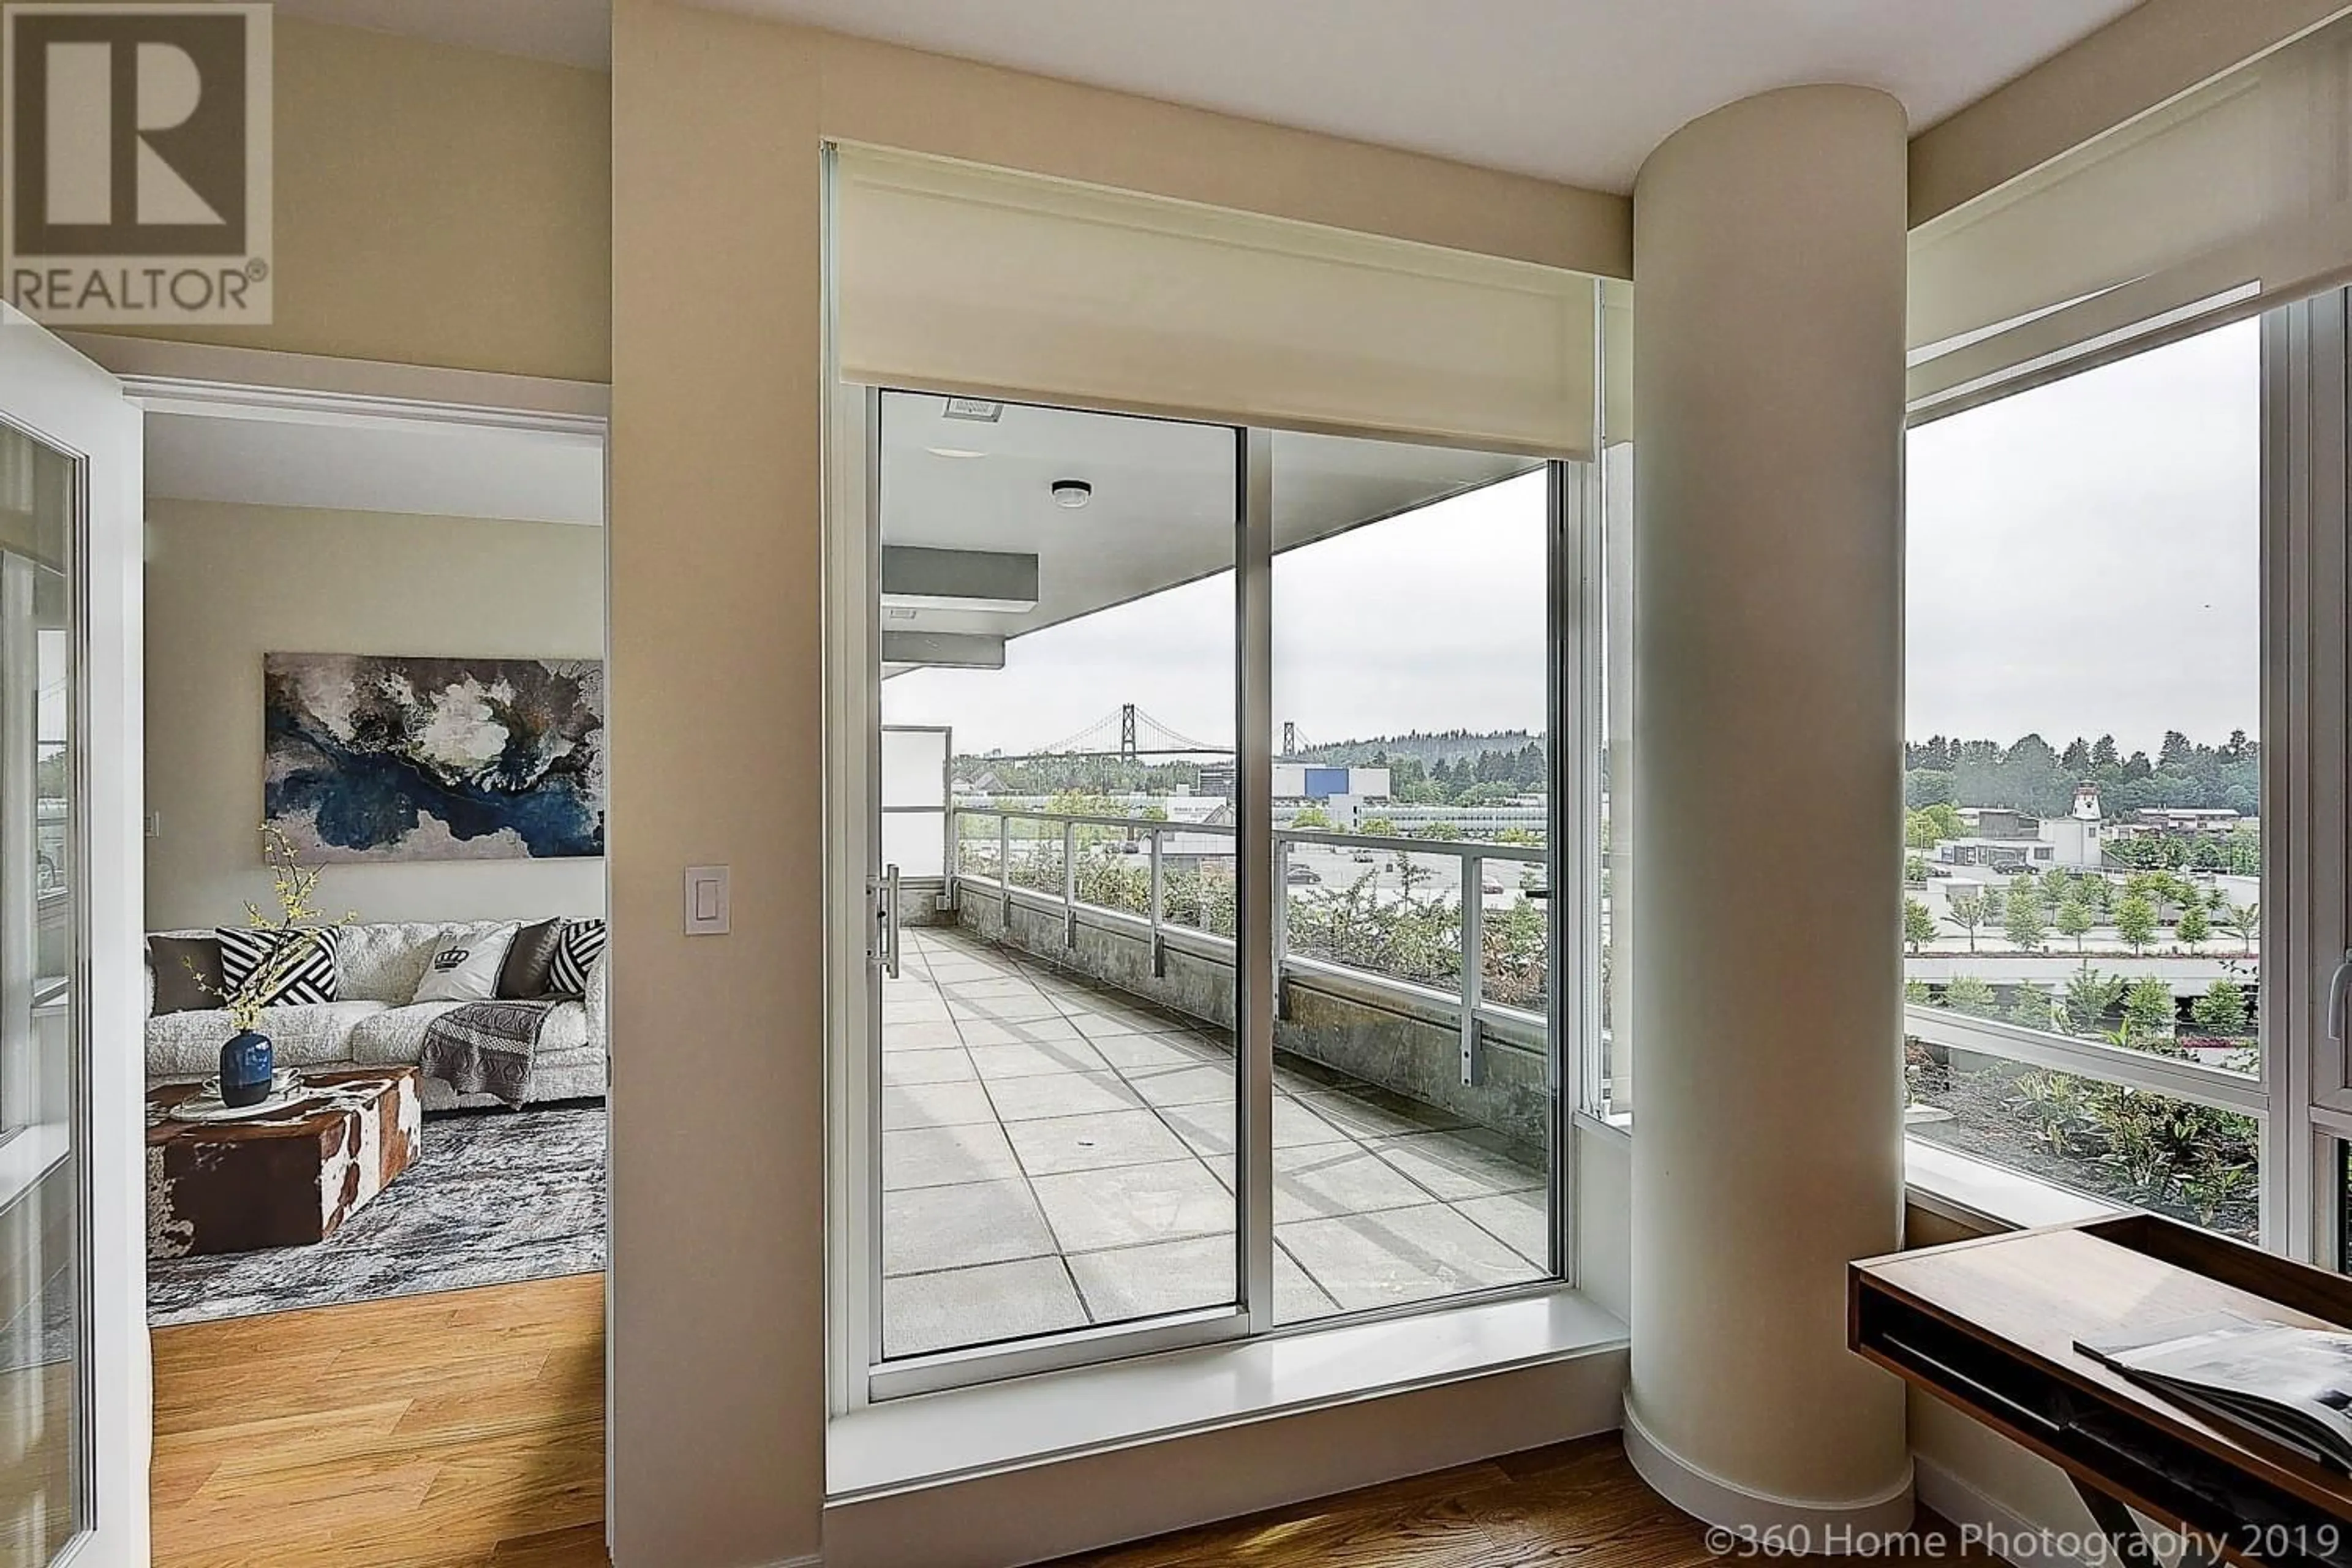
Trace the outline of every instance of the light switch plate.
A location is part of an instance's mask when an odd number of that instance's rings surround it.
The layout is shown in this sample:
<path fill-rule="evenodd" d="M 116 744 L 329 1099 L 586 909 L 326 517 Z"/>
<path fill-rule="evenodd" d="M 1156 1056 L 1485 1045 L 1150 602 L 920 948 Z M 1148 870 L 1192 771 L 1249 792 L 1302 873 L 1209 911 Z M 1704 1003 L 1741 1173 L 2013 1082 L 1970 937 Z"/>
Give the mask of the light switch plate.
<path fill-rule="evenodd" d="M 684 932 L 689 936 L 729 934 L 730 928 L 730 900 L 729 867 L 721 866 L 688 867 L 685 873 Z"/>

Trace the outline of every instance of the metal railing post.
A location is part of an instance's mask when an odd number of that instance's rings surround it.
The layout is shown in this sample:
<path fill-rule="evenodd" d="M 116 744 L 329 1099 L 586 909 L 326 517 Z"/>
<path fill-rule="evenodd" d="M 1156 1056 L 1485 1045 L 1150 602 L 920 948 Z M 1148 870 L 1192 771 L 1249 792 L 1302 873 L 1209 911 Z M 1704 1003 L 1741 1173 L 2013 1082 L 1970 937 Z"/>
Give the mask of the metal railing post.
<path fill-rule="evenodd" d="M 1286 969 L 1288 953 L 1288 912 L 1287 877 L 1290 844 L 1277 836 L 1274 843 L 1274 875 L 1272 888 L 1272 931 L 1274 986 L 1276 1018 L 1289 1017 Z"/>
<path fill-rule="evenodd" d="M 1001 898 L 1001 933 L 1008 942 L 1011 938 L 1012 911 L 1013 908 L 1010 848 L 1010 816 L 1000 811 L 998 815 L 998 854 L 997 871 Z"/>
<path fill-rule="evenodd" d="M 1483 1053 L 1481 1047 L 1478 1016 L 1483 988 L 1483 858 L 1475 850 L 1460 851 L 1461 879 L 1459 907 L 1461 922 L 1460 1033 L 1460 1079 L 1465 1086 L 1476 1086 L 1483 1081 Z"/>
<path fill-rule="evenodd" d="M 1164 884 L 1161 833 L 1157 824 L 1147 827 L 1149 857 L 1149 889 L 1148 899 L 1152 973 L 1155 978 L 1166 978 L 1166 950 L 1163 931 Z"/>
<path fill-rule="evenodd" d="M 1075 834 L 1076 823 L 1066 819 L 1063 824 L 1062 843 L 1062 896 L 1064 907 L 1066 947 L 1074 949 L 1076 945 L 1077 923 L 1076 871 L 1075 853 Z"/>

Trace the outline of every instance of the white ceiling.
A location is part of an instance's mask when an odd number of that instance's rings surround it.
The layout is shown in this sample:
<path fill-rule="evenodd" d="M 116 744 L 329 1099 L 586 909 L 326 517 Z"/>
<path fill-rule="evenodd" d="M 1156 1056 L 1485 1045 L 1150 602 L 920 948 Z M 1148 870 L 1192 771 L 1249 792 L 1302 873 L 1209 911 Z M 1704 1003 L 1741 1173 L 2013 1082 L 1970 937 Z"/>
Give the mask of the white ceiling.
<path fill-rule="evenodd" d="M 886 607 L 884 630 L 1016 636 L 1232 568 L 1235 553 L 1236 458 L 1234 434 L 1224 426 L 1008 404 L 993 424 L 948 418 L 936 394 L 887 393 L 882 408 L 881 531 L 885 543 L 1037 555 L 1039 602 L 1026 613 Z M 1276 432 L 1271 448 L 1273 545 L 1276 552 L 1527 470 L 1533 459 L 1402 444 Z M 1063 478 L 1085 480 L 1094 490 L 1087 505 L 1076 510 L 1055 504 L 1051 486 Z"/>
<path fill-rule="evenodd" d="M 604 519 L 603 443 L 594 437 L 400 419 L 316 419 L 150 412 L 146 419 L 146 491 L 150 497 L 312 509 L 598 525 Z"/>
<path fill-rule="evenodd" d="M 1904 101 L 1915 132 L 1940 120 L 2130 8 L 2136 0 L 711 0 L 721 5 L 1200 107 L 1610 190 L 1629 190 L 1643 158 L 1678 126 L 1724 103 L 1774 87 L 1833 80 L 1885 88 Z"/>
<path fill-rule="evenodd" d="M 1883 87 L 1906 103 L 1915 132 L 1940 120 L 2131 8 L 2137 0 L 703 0 L 721 8 L 768 16 L 1195 106 L 1610 190 L 1628 190 L 1643 157 L 1675 129 L 1713 108 L 1774 87 L 1833 80 Z M 610 60 L 610 0 L 278 0 L 284 13 L 602 68 Z"/>

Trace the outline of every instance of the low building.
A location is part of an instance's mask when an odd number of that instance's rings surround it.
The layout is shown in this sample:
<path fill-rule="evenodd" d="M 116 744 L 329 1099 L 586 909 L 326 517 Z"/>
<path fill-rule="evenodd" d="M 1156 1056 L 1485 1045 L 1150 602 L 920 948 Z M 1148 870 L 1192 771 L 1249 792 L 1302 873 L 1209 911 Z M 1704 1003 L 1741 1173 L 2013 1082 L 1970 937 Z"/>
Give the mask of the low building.
<path fill-rule="evenodd" d="M 2073 805 L 2064 817 L 2044 818 L 2007 807 L 1962 809 L 1962 819 L 1976 829 L 1971 835 L 1938 841 L 1934 849 L 1935 860 L 1949 866 L 1976 866 L 2012 872 L 2062 867 L 2071 869 L 2098 869 L 2103 864 L 2103 843 L 2106 831 L 2095 784 L 2078 784 Z"/>

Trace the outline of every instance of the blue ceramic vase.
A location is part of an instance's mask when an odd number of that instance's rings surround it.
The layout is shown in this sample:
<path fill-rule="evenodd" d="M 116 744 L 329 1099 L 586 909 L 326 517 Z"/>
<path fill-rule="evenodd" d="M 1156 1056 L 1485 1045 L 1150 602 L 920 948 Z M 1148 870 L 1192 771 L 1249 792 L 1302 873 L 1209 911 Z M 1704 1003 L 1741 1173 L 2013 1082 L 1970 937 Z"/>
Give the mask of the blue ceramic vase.
<path fill-rule="evenodd" d="M 244 1107 L 257 1104 L 268 1097 L 274 1078 L 274 1050 L 268 1037 L 248 1030 L 238 1033 L 222 1047 L 219 1058 L 220 1094 L 225 1106 Z"/>

